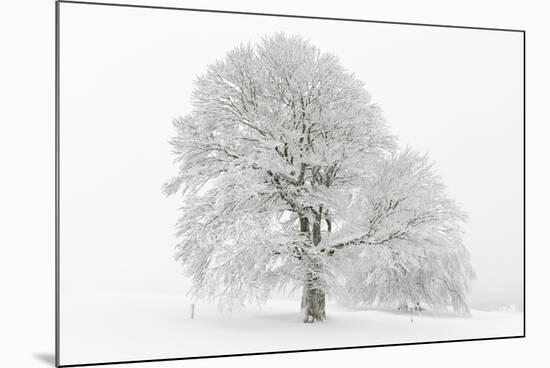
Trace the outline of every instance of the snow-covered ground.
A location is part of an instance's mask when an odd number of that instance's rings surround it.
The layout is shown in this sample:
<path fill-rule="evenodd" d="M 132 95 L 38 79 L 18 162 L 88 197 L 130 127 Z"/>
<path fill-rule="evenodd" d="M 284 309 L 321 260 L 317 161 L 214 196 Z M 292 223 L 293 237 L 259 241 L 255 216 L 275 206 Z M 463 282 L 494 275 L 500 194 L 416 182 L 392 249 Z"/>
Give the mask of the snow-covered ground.
<path fill-rule="evenodd" d="M 463 339 L 522 335 L 524 315 L 520 312 L 508 311 L 489 312 L 473 310 L 471 319 L 448 316 L 432 316 L 416 312 L 412 315 L 388 311 L 349 309 L 331 303 L 327 304 L 327 320 L 323 323 L 303 324 L 298 316 L 299 302 L 290 300 L 272 300 L 262 308 L 250 307 L 245 310 L 231 313 L 220 313 L 215 305 L 195 304 L 195 318 L 190 320 L 190 301 L 185 295 L 149 293 L 83 294 L 61 297 L 61 364 L 70 364 L 109 361 L 153 359 L 273 351 L 401 343 L 406 342 Z"/>

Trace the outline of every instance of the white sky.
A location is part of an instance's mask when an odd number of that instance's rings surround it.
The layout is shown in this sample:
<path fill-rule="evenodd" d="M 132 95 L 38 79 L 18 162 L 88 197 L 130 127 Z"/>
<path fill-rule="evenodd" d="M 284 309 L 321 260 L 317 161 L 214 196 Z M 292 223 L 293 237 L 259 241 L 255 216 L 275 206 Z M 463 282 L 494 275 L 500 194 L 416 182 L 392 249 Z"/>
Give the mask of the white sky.
<path fill-rule="evenodd" d="M 166 198 L 160 193 L 161 184 L 175 173 L 168 141 L 173 134 L 171 120 L 190 111 L 189 99 L 194 77 L 241 41 L 257 41 L 262 35 L 275 32 L 299 33 L 323 50 L 339 55 L 343 65 L 364 81 L 373 98 L 382 108 L 391 130 L 400 138 L 400 144 L 428 154 L 448 186 L 449 194 L 459 202 L 470 216 L 465 238 L 477 276 L 471 296 L 471 305 L 490 308 L 504 304 L 521 305 L 523 288 L 523 176 L 522 35 L 518 33 L 233 15 L 61 4 L 61 293 L 80 290 L 186 291 L 188 284 L 173 257 L 175 241 L 173 237 L 179 198 Z"/>

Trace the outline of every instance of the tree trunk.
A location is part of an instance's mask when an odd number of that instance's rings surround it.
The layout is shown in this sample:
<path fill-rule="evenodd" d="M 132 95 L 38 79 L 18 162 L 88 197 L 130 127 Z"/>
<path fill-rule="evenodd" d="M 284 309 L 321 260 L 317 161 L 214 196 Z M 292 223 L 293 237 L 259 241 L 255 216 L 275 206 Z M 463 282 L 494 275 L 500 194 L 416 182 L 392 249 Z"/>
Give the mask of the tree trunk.
<path fill-rule="evenodd" d="M 310 269 L 307 271 L 302 294 L 301 309 L 304 316 L 304 323 L 311 323 L 319 321 L 324 321 L 326 317 L 325 308 L 325 303 L 326 299 L 325 292 L 321 288 L 318 275 L 321 274 L 321 266 L 314 263 L 309 265 Z M 321 212 L 319 212 L 318 220 L 312 225 L 312 236 L 314 246 L 317 246 L 321 240 Z M 300 218 L 300 230 L 304 232 L 309 230 L 309 223 L 307 218 Z"/>
<path fill-rule="evenodd" d="M 317 287 L 314 279 L 306 281 L 303 289 L 301 309 L 304 316 L 304 323 L 311 323 L 319 321 L 324 321 L 326 317 L 325 308 L 325 301 L 326 299 L 325 292 Z"/>

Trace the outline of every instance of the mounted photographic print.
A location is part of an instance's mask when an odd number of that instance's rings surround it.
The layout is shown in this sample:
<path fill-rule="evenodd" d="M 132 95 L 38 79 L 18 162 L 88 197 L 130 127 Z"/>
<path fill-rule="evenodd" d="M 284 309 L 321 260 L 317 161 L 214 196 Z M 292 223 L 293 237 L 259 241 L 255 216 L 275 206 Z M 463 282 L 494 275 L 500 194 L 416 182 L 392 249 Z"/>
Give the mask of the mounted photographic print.
<path fill-rule="evenodd" d="M 518 337 L 524 337 L 524 34 L 517 30 L 419 24 L 147 6 L 58 1 L 57 6 L 56 233 L 56 359 L 59 366 L 180 359 Z"/>

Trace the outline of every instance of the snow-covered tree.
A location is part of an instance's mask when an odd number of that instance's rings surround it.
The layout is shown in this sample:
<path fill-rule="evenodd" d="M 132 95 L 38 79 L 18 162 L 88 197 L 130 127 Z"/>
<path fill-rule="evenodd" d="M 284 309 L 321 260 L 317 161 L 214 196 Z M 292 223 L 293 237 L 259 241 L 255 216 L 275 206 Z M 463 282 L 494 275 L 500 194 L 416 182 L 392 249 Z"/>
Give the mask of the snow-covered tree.
<path fill-rule="evenodd" d="M 395 158 L 395 140 L 387 130 L 381 111 L 371 100 L 362 83 L 342 67 L 335 55 L 323 53 L 301 37 L 277 34 L 263 39 L 256 45 L 241 45 L 213 64 L 195 81 L 190 114 L 173 122 L 177 135 L 171 142 L 179 169 L 177 175 L 164 185 L 165 194 L 181 193 L 183 200 L 180 218 L 177 223 L 177 258 L 193 281 L 192 292 L 196 297 L 216 301 L 224 308 L 242 306 L 251 301 L 262 303 L 275 291 L 303 288 L 302 307 L 305 322 L 324 320 L 326 292 L 334 293 L 340 288 L 342 257 L 360 248 L 396 246 L 403 238 L 415 246 L 430 247 L 439 239 L 429 239 L 428 228 L 438 237 L 451 237 L 451 229 L 441 235 L 425 224 L 439 220 L 443 229 L 449 218 L 444 209 L 425 213 L 436 204 L 420 202 L 435 199 L 443 206 L 448 203 L 436 193 L 430 197 L 432 181 L 425 184 L 425 194 L 406 201 L 393 192 L 405 193 L 416 179 L 422 181 L 428 174 L 401 180 L 390 175 L 400 175 L 400 160 L 419 158 L 410 154 Z M 378 196 L 379 203 L 360 210 L 362 199 Z M 416 211 L 413 216 L 405 217 L 404 205 Z M 350 220 L 350 213 L 358 214 L 357 224 Z M 395 191 L 387 191 L 395 181 Z"/>
<path fill-rule="evenodd" d="M 420 156 L 409 149 L 379 162 L 371 177 L 365 180 L 353 193 L 343 214 L 342 237 L 331 239 L 331 248 L 343 248 L 346 252 L 339 252 L 335 258 L 335 267 L 340 271 L 342 288 L 338 290 L 338 298 L 348 304 L 365 304 L 413 308 L 419 305 L 433 309 L 452 308 L 457 314 L 469 315 L 466 297 L 474 273 L 469 261 L 469 256 L 462 241 L 462 224 L 466 218 L 465 213 L 445 195 L 445 186 L 434 171 L 426 156 Z"/>

